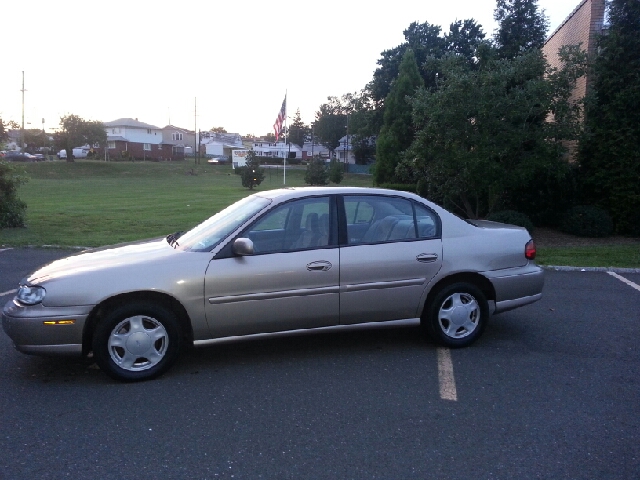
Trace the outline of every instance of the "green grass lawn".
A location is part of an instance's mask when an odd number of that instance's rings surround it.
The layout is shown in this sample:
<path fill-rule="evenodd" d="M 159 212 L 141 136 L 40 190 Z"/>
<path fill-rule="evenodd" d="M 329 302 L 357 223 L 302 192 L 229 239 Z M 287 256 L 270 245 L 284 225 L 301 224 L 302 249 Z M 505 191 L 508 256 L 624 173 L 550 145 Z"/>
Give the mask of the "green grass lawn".
<path fill-rule="evenodd" d="M 566 266 L 593 267 L 615 267 L 640 268 L 640 243 L 633 245 L 584 246 L 580 247 L 538 247 L 537 263 L 541 265 Z"/>
<path fill-rule="evenodd" d="M 78 246 L 98 246 L 166 235 L 175 231 L 189 229 L 228 205 L 252 193 L 241 185 L 241 178 L 234 174 L 230 166 L 196 165 L 191 161 L 169 163 L 81 161 L 73 162 L 56 161 L 20 165 L 31 179 L 19 189 L 18 195 L 27 205 L 27 228 L 0 229 L 0 245 L 15 246 L 35 245 Z M 255 192 L 283 187 L 283 169 L 266 169 L 265 179 Z M 304 186 L 304 168 L 288 168 L 286 174 L 286 186 Z M 371 176 L 346 174 L 342 185 L 372 186 Z"/>
<path fill-rule="evenodd" d="M 229 166 L 196 165 L 191 161 L 169 163 L 81 161 L 73 162 L 56 161 L 21 165 L 31 180 L 19 188 L 19 196 L 27 205 L 27 227 L 0 230 L 0 245 L 9 246 L 99 246 L 161 236 L 192 227 L 233 202 L 250 194 Z M 640 267 L 640 244 L 591 247 L 559 247 L 538 249 L 538 263 L 543 265 L 592 266 Z M 265 179 L 255 192 L 283 187 L 283 170 L 267 169 Z M 304 186 L 304 168 L 288 168 L 286 176 L 286 186 Z M 342 185 L 357 186 L 372 186 L 372 176 L 346 174 Z"/>

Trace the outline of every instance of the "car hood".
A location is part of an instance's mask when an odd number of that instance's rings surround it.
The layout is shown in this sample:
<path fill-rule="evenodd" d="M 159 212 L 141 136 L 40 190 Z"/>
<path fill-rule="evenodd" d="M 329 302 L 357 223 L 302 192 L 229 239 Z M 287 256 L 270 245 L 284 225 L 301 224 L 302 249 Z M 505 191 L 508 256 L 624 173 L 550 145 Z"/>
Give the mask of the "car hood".
<path fill-rule="evenodd" d="M 27 278 L 28 282 L 35 284 L 61 277 L 125 266 L 154 262 L 162 258 L 175 255 L 176 251 L 163 238 L 145 242 L 105 247 L 99 249 L 85 251 L 53 262 L 37 270 Z"/>

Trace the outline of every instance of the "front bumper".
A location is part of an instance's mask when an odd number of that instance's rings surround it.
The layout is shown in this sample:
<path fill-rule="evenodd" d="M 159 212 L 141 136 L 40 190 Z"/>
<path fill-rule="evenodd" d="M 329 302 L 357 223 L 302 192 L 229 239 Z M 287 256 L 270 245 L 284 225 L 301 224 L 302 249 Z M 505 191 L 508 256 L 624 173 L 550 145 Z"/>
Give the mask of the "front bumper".
<path fill-rule="evenodd" d="M 541 299 L 544 282 L 544 272 L 542 268 L 532 263 L 520 267 L 487 272 L 481 272 L 492 284 L 496 294 L 495 309 L 493 313 L 499 313 L 514 309 L 534 302 Z"/>
<path fill-rule="evenodd" d="M 53 307 L 46 307 L 41 304 L 33 306 L 23 306 L 12 300 L 5 305 L 2 314 L 2 326 L 4 330 L 14 343 L 16 349 L 24 353 L 40 355 L 82 355 L 82 341 L 84 325 L 93 306 Z"/>

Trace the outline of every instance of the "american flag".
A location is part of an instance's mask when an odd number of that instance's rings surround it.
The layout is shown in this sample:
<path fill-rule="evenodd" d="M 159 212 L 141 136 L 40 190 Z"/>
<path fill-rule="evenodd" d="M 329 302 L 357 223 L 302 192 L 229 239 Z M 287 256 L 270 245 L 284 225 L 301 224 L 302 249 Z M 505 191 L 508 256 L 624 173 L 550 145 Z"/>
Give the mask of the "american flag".
<path fill-rule="evenodd" d="M 286 113 L 286 94 L 276 120 L 273 126 L 275 135 L 276 143 L 281 135 L 282 130 L 282 126 L 285 119 Z"/>

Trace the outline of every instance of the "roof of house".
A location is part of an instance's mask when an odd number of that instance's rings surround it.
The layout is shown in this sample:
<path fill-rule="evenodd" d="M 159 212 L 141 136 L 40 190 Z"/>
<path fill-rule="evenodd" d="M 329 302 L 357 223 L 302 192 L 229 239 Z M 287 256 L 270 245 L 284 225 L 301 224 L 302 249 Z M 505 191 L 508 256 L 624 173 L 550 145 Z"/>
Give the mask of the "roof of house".
<path fill-rule="evenodd" d="M 125 127 L 134 128 L 155 129 L 159 129 L 159 127 L 142 122 L 138 121 L 137 119 L 129 118 L 121 118 L 110 122 L 106 122 L 103 124 L 107 127 Z"/>
<path fill-rule="evenodd" d="M 162 128 L 162 130 L 175 130 L 184 133 L 192 134 L 196 133 L 192 130 L 187 129 L 169 124 Z"/>

